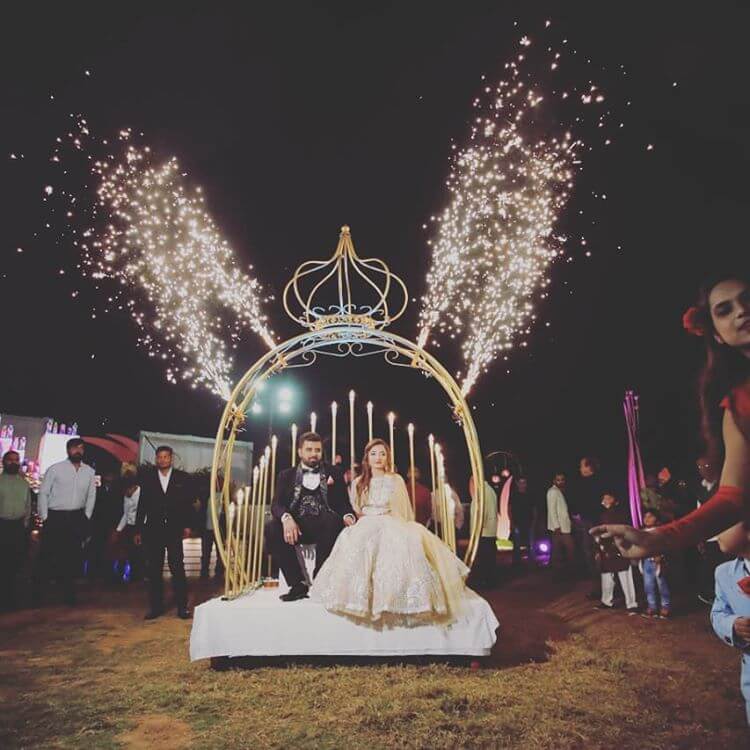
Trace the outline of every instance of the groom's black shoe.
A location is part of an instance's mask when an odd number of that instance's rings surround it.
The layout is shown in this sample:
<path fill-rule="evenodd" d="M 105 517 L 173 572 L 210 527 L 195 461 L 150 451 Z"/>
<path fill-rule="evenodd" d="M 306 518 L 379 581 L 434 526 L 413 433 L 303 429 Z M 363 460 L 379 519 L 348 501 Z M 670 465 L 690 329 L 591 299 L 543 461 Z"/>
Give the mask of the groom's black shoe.
<path fill-rule="evenodd" d="M 288 593 L 280 596 L 280 599 L 288 602 L 308 598 L 308 586 L 304 583 L 300 582 L 291 587 Z"/>

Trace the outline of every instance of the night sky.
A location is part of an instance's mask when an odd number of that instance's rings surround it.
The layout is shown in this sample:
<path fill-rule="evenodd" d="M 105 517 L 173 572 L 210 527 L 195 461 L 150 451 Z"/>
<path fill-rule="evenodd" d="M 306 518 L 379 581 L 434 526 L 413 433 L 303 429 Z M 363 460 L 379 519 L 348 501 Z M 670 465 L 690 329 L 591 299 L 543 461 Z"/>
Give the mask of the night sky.
<path fill-rule="evenodd" d="M 564 230 L 589 237 L 590 259 L 575 249 L 573 262 L 553 266 L 549 298 L 537 306 L 539 322 L 526 347 L 482 377 L 470 397 L 484 451 L 513 450 L 540 482 L 557 466 L 571 470 L 581 453 L 596 452 L 615 476 L 623 477 L 626 457 L 622 399 L 626 387 L 641 394 L 643 451 L 647 466 L 690 465 L 699 449 L 695 381 L 701 361 L 700 342 L 681 332 L 681 316 L 707 268 L 747 258 L 748 74 L 746 33 L 750 11 L 740 3 L 716 3 L 692 9 L 681 3 L 578 3 L 562 12 L 563 3 L 297 3 L 175 4 L 172 8 L 131 5 L 33 4 L 4 12 L 0 186 L 3 195 L 0 295 L 4 331 L 0 371 L 0 412 L 54 417 L 63 422 L 79 421 L 84 435 L 145 429 L 213 436 L 222 404 L 208 392 L 166 384 L 163 369 L 135 346 L 136 332 L 124 316 L 90 317 L 96 297 L 74 270 L 74 252 L 40 230 L 46 219 L 41 200 L 51 143 L 67 126 L 67 112 L 82 111 L 101 133 L 132 125 L 163 156 L 175 154 L 208 196 L 208 206 L 243 264 L 254 263 L 259 279 L 278 295 L 299 261 L 332 254 L 341 224 L 350 224 L 359 254 L 380 256 L 405 280 L 413 297 L 420 297 L 428 264 L 426 220 L 443 209 L 451 140 L 463 141 L 482 73 L 496 80 L 524 32 L 534 38 L 550 17 L 557 33 L 602 68 L 601 78 L 623 106 L 625 127 L 611 151 L 588 162 L 562 220 Z M 365 363 L 346 360 L 294 372 L 297 423 L 314 408 L 323 416 L 334 397 L 341 403 L 340 436 L 349 387 L 361 394 L 360 431 L 364 428 L 364 400 L 373 399 L 384 436 L 388 409 L 416 423 L 422 441 L 431 430 L 448 442 L 449 468 L 463 485 L 465 468 L 460 439 L 440 389 L 420 376 L 372 359 Z M 261 340 L 250 336 L 237 358 L 237 377 L 264 351 Z M 275 329 L 282 338 L 298 333 L 278 302 L 267 307 Z M 414 339 L 418 302 L 393 330 Z M 462 365 L 456 351 L 446 344 L 436 352 L 453 371 Z M 250 437 L 262 440 L 267 422 L 250 425 Z M 607 192 L 607 203 L 589 200 L 594 189 Z"/>

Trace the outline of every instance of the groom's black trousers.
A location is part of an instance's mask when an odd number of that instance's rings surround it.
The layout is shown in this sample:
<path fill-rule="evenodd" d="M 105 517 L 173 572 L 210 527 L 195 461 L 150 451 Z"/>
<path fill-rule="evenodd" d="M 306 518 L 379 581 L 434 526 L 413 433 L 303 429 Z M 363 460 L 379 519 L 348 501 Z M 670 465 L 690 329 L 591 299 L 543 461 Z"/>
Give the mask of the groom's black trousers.
<path fill-rule="evenodd" d="M 315 576 L 328 557 L 343 526 L 342 516 L 330 511 L 323 511 L 317 516 L 310 515 L 300 518 L 294 518 L 302 532 L 297 544 L 316 544 L 316 561 L 314 573 Z M 266 540 L 269 550 L 279 565 L 289 586 L 303 582 L 304 577 L 294 545 L 284 542 L 282 522 L 274 518 L 265 525 Z"/>

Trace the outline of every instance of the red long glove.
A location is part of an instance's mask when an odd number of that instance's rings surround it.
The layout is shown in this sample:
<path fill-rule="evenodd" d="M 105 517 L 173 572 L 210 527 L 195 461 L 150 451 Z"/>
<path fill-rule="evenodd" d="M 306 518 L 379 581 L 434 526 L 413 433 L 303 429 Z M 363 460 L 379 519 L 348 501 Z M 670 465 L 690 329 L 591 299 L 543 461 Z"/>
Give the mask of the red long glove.
<path fill-rule="evenodd" d="M 743 500 L 743 491 L 739 488 L 731 486 L 721 486 L 708 501 L 684 517 L 656 529 L 655 533 L 665 536 L 669 548 L 676 549 L 693 546 L 727 529 L 743 520 L 750 519 L 750 508 Z"/>

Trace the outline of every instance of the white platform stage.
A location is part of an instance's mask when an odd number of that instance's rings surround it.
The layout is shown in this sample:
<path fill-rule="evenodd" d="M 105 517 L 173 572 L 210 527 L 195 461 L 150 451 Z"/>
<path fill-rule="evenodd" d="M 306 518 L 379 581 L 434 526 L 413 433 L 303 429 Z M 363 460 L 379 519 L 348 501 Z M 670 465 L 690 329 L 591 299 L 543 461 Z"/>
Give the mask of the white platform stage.
<path fill-rule="evenodd" d="M 487 656 L 495 642 L 499 623 L 488 603 L 474 592 L 467 590 L 465 613 L 460 619 L 448 626 L 393 627 L 378 630 L 330 613 L 320 604 L 310 599 L 293 602 L 279 601 L 280 588 L 259 590 L 231 601 L 216 598 L 195 607 L 190 643 L 190 660 L 227 657 L 332 656 L 392 657 L 397 656 Z"/>

